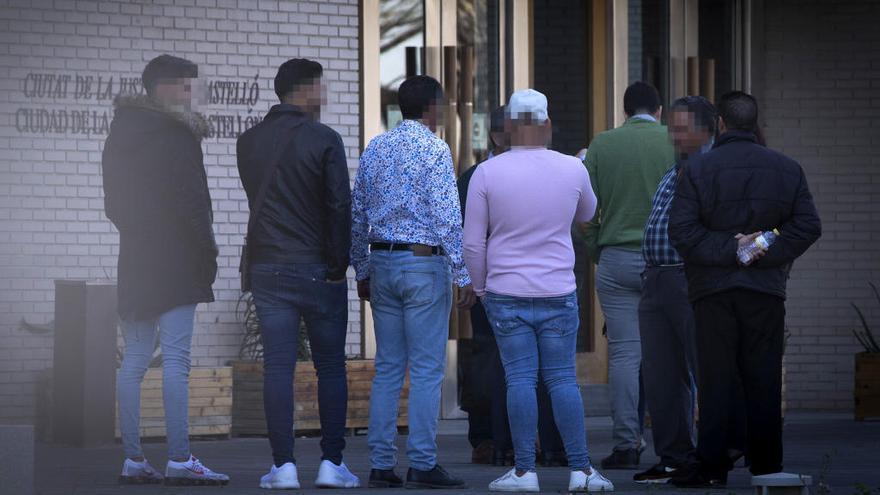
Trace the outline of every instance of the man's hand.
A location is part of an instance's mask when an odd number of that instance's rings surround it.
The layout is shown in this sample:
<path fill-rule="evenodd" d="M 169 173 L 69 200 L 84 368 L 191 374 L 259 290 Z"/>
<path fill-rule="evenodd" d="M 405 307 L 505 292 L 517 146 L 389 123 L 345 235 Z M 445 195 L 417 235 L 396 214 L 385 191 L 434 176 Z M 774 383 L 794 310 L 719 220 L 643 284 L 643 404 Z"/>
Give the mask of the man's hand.
<path fill-rule="evenodd" d="M 464 310 L 470 309 L 476 302 L 476 297 L 475 293 L 471 284 L 459 288 L 457 304 L 458 308 Z"/>
<path fill-rule="evenodd" d="M 752 243 L 756 238 L 762 234 L 762 232 L 756 232 L 748 235 L 738 234 L 734 237 L 738 240 L 738 251 Z M 741 266 L 749 266 L 766 254 L 767 250 L 762 248 L 756 252 L 746 264 L 738 260 Z"/>
<path fill-rule="evenodd" d="M 357 282 L 357 290 L 359 298 L 366 301 L 370 301 L 371 292 L 370 287 L 370 280 L 369 278 L 362 280 Z"/>

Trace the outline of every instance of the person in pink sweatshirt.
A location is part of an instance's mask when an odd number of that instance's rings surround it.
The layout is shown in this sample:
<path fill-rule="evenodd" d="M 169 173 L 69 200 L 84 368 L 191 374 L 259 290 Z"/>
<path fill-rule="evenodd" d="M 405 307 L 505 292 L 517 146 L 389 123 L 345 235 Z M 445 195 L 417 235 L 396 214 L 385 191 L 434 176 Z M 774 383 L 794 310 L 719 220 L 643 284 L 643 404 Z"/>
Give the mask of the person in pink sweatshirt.
<path fill-rule="evenodd" d="M 613 484 L 591 467 L 587 451 L 582 398 L 576 381 L 575 350 L 579 322 L 571 228 L 573 222 L 582 223 L 591 220 L 596 210 L 596 201 L 587 172 L 579 160 L 547 149 L 551 129 L 546 96 L 528 88 L 514 93 L 508 102 L 506 128 L 510 137 L 511 150 L 485 162 L 473 174 L 468 193 L 464 232 L 464 258 L 476 293 L 483 302 L 497 341 L 505 371 L 508 411 L 515 453 L 515 468 L 489 484 L 490 491 L 539 491 L 535 464 L 535 442 L 537 418 L 536 388 L 539 372 L 550 394 L 556 422 L 562 436 L 571 472 L 569 491 L 612 491 Z"/>

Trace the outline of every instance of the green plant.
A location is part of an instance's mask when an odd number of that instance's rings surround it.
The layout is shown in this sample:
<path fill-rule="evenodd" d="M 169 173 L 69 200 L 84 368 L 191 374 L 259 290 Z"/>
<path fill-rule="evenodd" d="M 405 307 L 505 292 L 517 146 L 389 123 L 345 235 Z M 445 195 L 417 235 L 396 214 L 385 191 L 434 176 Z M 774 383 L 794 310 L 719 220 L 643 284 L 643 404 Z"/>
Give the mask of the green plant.
<path fill-rule="evenodd" d="M 240 297 L 237 305 L 236 312 L 242 322 L 244 329 L 239 351 L 239 359 L 249 361 L 263 361 L 263 345 L 259 319 L 253 294 L 245 291 Z M 305 323 L 301 318 L 298 332 L 299 342 L 297 356 L 298 361 L 306 361 L 311 359 L 310 347 Z"/>
<path fill-rule="evenodd" d="M 874 337 L 873 332 L 868 323 L 866 318 L 860 308 L 854 303 L 850 303 L 858 315 L 862 326 L 862 330 L 855 328 L 853 329 L 853 333 L 866 352 L 873 353 L 880 353 L 880 347 Z M 869 284 L 879 304 L 880 302 L 880 293 L 875 284 L 869 282 Z"/>

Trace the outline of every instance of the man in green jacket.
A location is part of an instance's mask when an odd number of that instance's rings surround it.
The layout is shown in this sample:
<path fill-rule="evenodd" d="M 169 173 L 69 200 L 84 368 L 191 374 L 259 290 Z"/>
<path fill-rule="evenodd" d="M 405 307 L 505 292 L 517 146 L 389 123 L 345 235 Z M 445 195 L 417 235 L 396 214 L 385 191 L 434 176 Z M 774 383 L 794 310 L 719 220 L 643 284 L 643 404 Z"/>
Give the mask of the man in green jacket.
<path fill-rule="evenodd" d="M 641 347 L 638 319 L 638 307 L 641 295 L 641 275 L 645 267 L 641 249 L 645 224 L 651 208 L 653 195 L 663 175 L 674 162 L 674 152 L 665 126 L 659 123 L 662 109 L 658 92 L 653 86 L 643 82 L 637 82 L 628 87 L 624 95 L 624 109 L 628 120 L 620 127 L 600 134 L 591 142 L 585 161 L 598 202 L 598 214 L 586 229 L 585 242 L 592 260 L 597 264 L 596 289 L 606 321 L 607 329 L 614 448 L 610 456 L 602 460 L 602 469 L 637 469 L 643 445 L 641 419 L 639 415 Z"/>

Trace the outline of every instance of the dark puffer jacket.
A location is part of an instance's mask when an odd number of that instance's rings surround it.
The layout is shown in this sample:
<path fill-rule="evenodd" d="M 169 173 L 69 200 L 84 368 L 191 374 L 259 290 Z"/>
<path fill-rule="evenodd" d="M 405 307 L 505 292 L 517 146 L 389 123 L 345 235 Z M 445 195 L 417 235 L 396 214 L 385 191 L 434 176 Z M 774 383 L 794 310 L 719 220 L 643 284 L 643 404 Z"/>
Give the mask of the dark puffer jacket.
<path fill-rule="evenodd" d="M 803 171 L 799 164 L 784 155 L 757 144 L 754 134 L 732 130 L 722 135 L 713 149 L 689 162 L 679 181 L 670 214 L 669 235 L 674 246 L 685 260 L 691 301 L 695 301 L 712 294 L 735 288 L 747 289 L 785 298 L 787 281 L 793 261 L 804 253 L 821 235 L 821 224 Z M 749 267 L 738 265 L 736 254 L 738 243 L 734 235 L 770 230 L 779 228 L 781 236 L 764 257 Z"/>
<path fill-rule="evenodd" d="M 118 264 L 118 311 L 122 318 L 150 319 L 180 305 L 214 301 L 212 286 L 216 276 L 218 252 L 212 229 L 212 208 L 203 161 L 201 141 L 208 133 L 208 124 L 198 114 L 173 112 L 158 106 L 145 96 L 129 96 L 116 100 L 116 111 L 103 152 L 102 167 L 106 214 L 120 232 L 120 242 Z"/>

